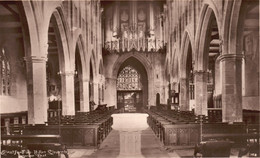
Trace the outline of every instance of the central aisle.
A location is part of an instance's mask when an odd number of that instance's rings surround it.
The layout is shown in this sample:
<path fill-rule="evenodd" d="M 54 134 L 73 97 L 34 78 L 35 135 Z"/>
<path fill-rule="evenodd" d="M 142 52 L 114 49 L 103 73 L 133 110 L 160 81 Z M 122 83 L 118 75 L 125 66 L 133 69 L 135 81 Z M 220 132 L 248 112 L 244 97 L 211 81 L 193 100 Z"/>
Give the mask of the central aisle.
<path fill-rule="evenodd" d="M 163 149 L 163 145 L 161 143 L 158 139 L 153 132 L 150 127 L 145 130 L 141 132 L 141 151 L 143 156 L 146 157 L 151 158 L 149 157 L 164 158 L 168 158 L 170 157 L 167 152 Z M 119 155 L 120 147 L 119 136 L 119 132 L 114 130 L 112 130 L 110 134 L 108 136 L 103 142 L 100 147 L 96 152 L 91 155 L 85 156 L 88 158 L 92 157 L 95 158 L 115 158 Z"/>

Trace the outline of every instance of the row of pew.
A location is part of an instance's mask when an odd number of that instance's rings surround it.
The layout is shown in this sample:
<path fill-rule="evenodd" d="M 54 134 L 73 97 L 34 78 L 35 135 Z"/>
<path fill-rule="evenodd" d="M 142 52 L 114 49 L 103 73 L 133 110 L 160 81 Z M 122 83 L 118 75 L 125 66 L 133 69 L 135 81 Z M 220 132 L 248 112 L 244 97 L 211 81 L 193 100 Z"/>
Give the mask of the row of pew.
<path fill-rule="evenodd" d="M 94 148 L 98 148 L 101 143 L 107 136 L 112 129 L 111 127 L 113 123 L 111 115 L 116 111 L 114 108 L 109 108 L 104 105 L 100 105 L 96 110 L 89 112 L 77 112 L 75 116 L 56 116 L 49 118 L 45 124 L 27 125 L 13 125 L 7 130 L 0 128 L 4 133 L 1 134 L 1 145 L 2 157 L 18 157 L 17 153 L 24 154 L 28 157 L 29 153 L 35 157 L 39 156 L 40 157 L 58 157 L 62 154 L 66 157 L 68 157 L 67 148 L 75 148 L 73 147 L 82 148 L 89 147 Z M 34 153 L 34 151 L 39 151 L 42 153 Z M 15 151 L 15 154 L 11 153 Z M 51 151 L 51 153 L 47 152 Z"/>
<path fill-rule="evenodd" d="M 154 107 L 149 109 L 144 109 L 145 112 L 149 114 L 147 122 L 158 138 L 162 141 L 165 146 L 171 146 L 171 148 L 179 148 L 192 147 L 197 146 L 198 149 L 198 144 L 202 143 L 207 142 L 208 145 L 206 147 L 213 144 L 218 147 L 229 146 L 228 144 L 233 147 L 246 148 L 252 146 L 252 148 L 259 148 L 259 124 L 246 124 L 242 122 L 235 123 L 231 124 L 220 122 L 215 123 L 210 121 L 207 116 L 197 116 L 192 113 L 188 111 L 184 111 L 166 110 L 162 108 L 158 108 Z M 259 150 L 250 151 L 259 157 Z M 205 144 L 199 147 L 205 148 Z M 195 152 L 201 151 L 200 149 Z"/>

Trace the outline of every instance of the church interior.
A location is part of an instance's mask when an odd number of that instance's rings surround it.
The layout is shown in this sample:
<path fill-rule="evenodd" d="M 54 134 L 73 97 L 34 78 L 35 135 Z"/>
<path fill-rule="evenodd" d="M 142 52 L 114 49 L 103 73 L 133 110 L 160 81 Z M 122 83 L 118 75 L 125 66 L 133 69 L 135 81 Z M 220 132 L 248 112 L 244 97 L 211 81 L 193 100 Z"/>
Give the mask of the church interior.
<path fill-rule="evenodd" d="M 0 74 L 1 157 L 56 157 L 85 158 L 118 157 L 122 158 L 149 157 L 260 157 L 260 138 L 259 129 L 260 119 L 259 48 L 259 0 L 66 0 L 13 0 L 0 2 Z"/>

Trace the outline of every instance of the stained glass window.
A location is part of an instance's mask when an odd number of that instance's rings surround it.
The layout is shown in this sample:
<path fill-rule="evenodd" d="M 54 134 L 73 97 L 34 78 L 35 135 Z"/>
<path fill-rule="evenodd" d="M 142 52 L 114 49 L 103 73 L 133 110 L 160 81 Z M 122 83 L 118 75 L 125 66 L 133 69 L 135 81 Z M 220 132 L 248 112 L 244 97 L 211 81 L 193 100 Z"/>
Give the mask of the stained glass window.
<path fill-rule="evenodd" d="M 136 70 L 132 67 L 130 66 L 125 67 L 123 70 L 122 69 L 118 76 L 117 81 L 117 90 L 141 90 L 142 88 L 142 86 L 140 80 L 140 75 L 137 70 Z"/>
<path fill-rule="evenodd" d="M 6 53 L 4 47 L 3 49 L 2 47 L 0 56 L 1 64 L 1 78 L 0 76 L 1 80 L 1 94 L 6 95 L 10 95 L 11 80 L 10 63 L 7 57 L 6 58 Z"/>

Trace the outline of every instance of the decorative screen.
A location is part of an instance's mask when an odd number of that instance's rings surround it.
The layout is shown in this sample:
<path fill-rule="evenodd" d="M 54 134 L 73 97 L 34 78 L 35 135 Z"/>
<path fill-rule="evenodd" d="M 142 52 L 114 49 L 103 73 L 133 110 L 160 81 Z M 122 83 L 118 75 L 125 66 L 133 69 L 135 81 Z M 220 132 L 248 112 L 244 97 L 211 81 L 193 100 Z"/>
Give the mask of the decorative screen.
<path fill-rule="evenodd" d="M 128 66 L 121 70 L 121 71 L 118 76 L 117 81 L 117 90 L 141 90 L 142 88 L 142 86 L 140 80 L 140 75 L 137 70 L 130 66 Z"/>

